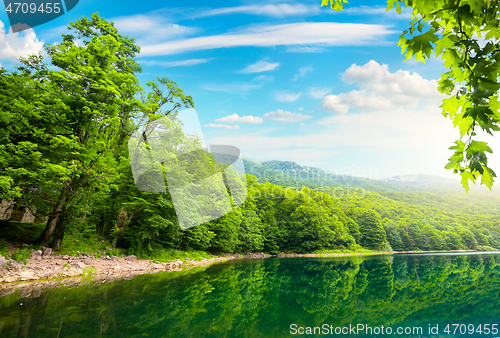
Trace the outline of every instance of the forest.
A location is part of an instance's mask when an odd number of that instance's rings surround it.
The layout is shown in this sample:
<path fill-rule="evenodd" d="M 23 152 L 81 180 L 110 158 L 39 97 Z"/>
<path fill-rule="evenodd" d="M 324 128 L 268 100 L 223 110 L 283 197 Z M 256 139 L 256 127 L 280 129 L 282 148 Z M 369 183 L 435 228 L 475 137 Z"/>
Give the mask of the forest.
<path fill-rule="evenodd" d="M 325 176 L 330 184 L 324 185 L 313 179 L 276 180 L 282 163 L 269 161 L 265 170 L 276 170 L 268 181 L 257 172 L 247 169 L 247 175 L 238 178 L 241 185 L 247 184 L 248 196 L 245 202 L 224 216 L 181 231 L 170 192 L 146 192 L 138 189 L 132 173 L 128 142 L 143 124 L 167 116 L 170 124 L 164 131 L 173 137 L 162 168 L 166 177 L 170 174 L 186 177 L 173 172 L 179 168 L 169 164 L 184 159 L 185 151 L 199 145 L 199 138 L 182 132 L 182 123 L 177 117 L 179 110 L 195 107 L 193 100 L 173 80 L 162 78 L 148 82 L 149 92 L 142 88 L 136 76 L 142 70 L 135 56 L 140 50 L 133 39 L 120 35 L 113 24 L 94 14 L 90 19 L 85 17 L 69 25 L 75 35 L 63 34 L 61 43 L 44 46 L 51 63 L 46 63 L 42 54 L 22 58 L 17 71 L 0 70 L 0 199 L 13 202 L 17 208 L 26 208 L 41 221 L 30 224 L 2 220 L 1 251 L 6 252 L 6 242 L 25 243 L 32 248 L 51 247 L 56 250 L 77 251 L 119 250 L 142 257 L 166 258 L 170 252 L 200 251 L 214 253 L 244 252 L 289 253 L 307 253 L 331 251 L 486 250 L 500 250 L 499 195 L 468 193 L 449 190 L 427 191 L 413 189 L 386 182 L 349 177 Z M 211 175 L 199 164 L 202 159 L 194 157 L 188 163 L 196 169 L 190 174 L 201 177 Z M 205 152 L 209 170 L 219 170 L 215 159 Z M 187 195 L 187 199 L 195 208 L 202 203 Z M 290 170 L 299 170 L 301 166 L 285 161 Z M 310 172 L 320 173 L 320 169 L 310 168 Z"/>

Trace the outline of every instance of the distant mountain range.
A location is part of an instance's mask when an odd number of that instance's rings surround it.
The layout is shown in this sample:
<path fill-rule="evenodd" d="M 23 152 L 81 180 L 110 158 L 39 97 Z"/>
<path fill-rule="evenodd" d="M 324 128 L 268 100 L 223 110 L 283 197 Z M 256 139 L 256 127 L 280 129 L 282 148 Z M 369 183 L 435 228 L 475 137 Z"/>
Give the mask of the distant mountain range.
<path fill-rule="evenodd" d="M 344 175 L 337 175 L 321 169 L 308 166 L 304 167 L 292 161 L 280 161 L 276 160 L 260 162 L 248 159 L 243 159 L 246 173 L 256 176 L 261 183 L 268 181 L 272 183 L 287 187 L 300 187 L 304 186 L 313 187 L 322 186 L 331 187 L 342 186 L 357 187 L 377 192 L 396 192 L 437 191 L 441 189 L 464 191 L 463 187 L 458 179 L 454 179 L 431 175 L 421 174 L 389 177 L 385 179 L 380 180 Z M 474 187 L 471 183 L 471 191 L 478 192 L 490 192 L 485 186 Z"/>

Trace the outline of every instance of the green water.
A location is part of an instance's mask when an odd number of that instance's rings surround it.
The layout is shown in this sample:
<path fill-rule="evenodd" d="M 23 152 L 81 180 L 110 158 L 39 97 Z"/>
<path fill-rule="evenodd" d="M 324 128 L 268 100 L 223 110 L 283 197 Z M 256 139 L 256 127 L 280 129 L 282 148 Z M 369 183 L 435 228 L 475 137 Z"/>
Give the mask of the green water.
<path fill-rule="evenodd" d="M 500 323 L 500 255 L 485 254 L 481 255 L 413 255 L 373 256 L 364 258 L 276 258 L 257 260 L 241 260 L 190 271 L 139 276 L 134 279 L 68 289 L 62 288 L 43 291 L 38 297 L 19 299 L 19 293 L 0 298 L 0 337 L 180 337 L 252 337 L 380 337 L 387 336 L 390 327 L 393 337 L 499 337 Z M 323 334 L 306 334 L 308 326 L 312 332 L 322 330 Z M 409 334 L 397 334 L 397 328 L 406 329 Z"/>

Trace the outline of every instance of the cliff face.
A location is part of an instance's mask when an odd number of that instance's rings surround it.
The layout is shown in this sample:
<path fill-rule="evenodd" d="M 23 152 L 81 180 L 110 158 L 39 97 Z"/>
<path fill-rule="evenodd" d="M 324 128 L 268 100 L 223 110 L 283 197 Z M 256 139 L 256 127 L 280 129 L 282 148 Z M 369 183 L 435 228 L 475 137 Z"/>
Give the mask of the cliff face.
<path fill-rule="evenodd" d="M 3 198 L 0 202 L 0 220 L 15 221 L 29 223 L 33 222 L 36 223 L 44 223 L 47 222 L 39 218 L 31 214 L 28 208 L 24 207 L 17 207 L 13 201 L 8 201 Z"/>

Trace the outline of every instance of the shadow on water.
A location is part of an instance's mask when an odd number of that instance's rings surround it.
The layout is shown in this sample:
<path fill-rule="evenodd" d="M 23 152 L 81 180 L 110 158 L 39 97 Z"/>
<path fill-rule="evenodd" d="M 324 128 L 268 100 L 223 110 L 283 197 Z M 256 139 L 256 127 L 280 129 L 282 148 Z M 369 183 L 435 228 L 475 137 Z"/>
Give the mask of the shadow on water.
<path fill-rule="evenodd" d="M 331 336 L 370 337 L 382 335 L 390 328 L 393 337 L 457 337 L 464 333 L 469 337 L 487 337 L 500 336 L 492 331 L 493 325 L 500 326 L 500 255 L 410 255 L 326 258 L 278 258 L 233 261 L 210 267 L 176 273 L 161 273 L 138 276 L 132 280 L 70 288 L 49 289 L 40 293 L 33 292 L 31 298 L 20 298 L 19 292 L 0 298 L 0 337 L 217 337 L 262 337 Z M 480 324 L 483 329 L 489 323 L 490 334 L 476 331 Z M 397 334 L 398 327 L 408 331 Z"/>

